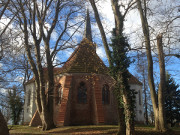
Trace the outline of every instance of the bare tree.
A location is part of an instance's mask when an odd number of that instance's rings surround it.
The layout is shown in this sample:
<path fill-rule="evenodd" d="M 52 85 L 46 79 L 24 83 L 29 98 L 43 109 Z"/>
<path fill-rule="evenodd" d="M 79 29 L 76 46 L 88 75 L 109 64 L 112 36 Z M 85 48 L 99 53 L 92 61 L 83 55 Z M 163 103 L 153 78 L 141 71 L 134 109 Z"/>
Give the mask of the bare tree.
<path fill-rule="evenodd" d="M 117 86 L 119 86 L 118 95 L 118 97 L 123 94 L 122 99 L 120 99 L 118 98 L 119 122 L 120 126 L 119 127 L 119 133 L 117 134 L 123 134 L 130 135 L 134 134 L 134 128 L 133 119 L 130 119 L 133 117 L 133 113 L 131 109 L 132 109 L 129 105 L 131 104 L 130 99 L 130 94 L 127 93 L 129 87 L 127 85 L 127 77 L 125 74 L 128 72 L 127 69 L 124 71 L 119 71 L 118 74 L 120 76 L 114 79 L 117 81 Z M 134 2 L 133 1 L 129 1 L 125 7 L 123 4 L 118 3 L 122 1 L 116 0 L 111 0 L 112 7 L 114 15 L 115 21 L 115 35 L 121 37 L 123 36 L 124 21 L 126 15 L 130 9 L 134 4 Z M 89 0 L 94 11 L 94 13 L 101 35 L 104 46 L 109 63 L 110 67 L 114 67 L 113 59 L 109 50 L 109 46 L 108 46 L 106 37 L 103 26 L 102 25 L 97 8 L 94 0 Z M 123 100 L 124 107 L 122 107 L 121 103 L 119 103 Z M 119 49 L 119 53 L 126 53 L 124 52 L 120 52 L 123 50 Z M 122 12 L 120 8 L 124 8 L 124 12 Z M 125 67 L 123 68 L 127 68 L 126 66 L 122 65 L 120 65 Z M 122 48 L 126 46 L 121 45 Z M 125 116 L 126 118 L 126 125 L 125 122 Z M 124 113 L 125 111 L 125 115 L 124 117 Z"/>
<path fill-rule="evenodd" d="M 96 4 L 94 0 L 89 0 L 89 2 L 90 2 L 93 9 L 95 18 L 99 29 L 101 34 L 101 36 L 103 43 L 107 58 L 108 58 L 109 65 L 112 66 L 112 65 L 111 58 L 112 60 L 109 47 L 107 41 L 106 35 L 102 24 L 99 16 L 98 10 L 96 6 Z"/>
<path fill-rule="evenodd" d="M 138 74 L 136 75 L 143 84 L 144 101 L 144 107 L 145 111 L 144 113 L 146 126 L 147 125 L 149 124 L 148 115 L 148 85 L 147 70 L 147 64 L 145 56 L 146 58 L 146 54 L 144 52 L 138 51 L 137 58 L 136 57 L 137 61 L 136 69 Z"/>
<path fill-rule="evenodd" d="M 9 131 L 7 125 L 7 124 L 0 110 L 0 118 L 1 122 L 0 127 L 0 134 L 9 135 Z M 11 1 L 9 0 L 5 2 L 4 1 L 0 1 L 0 7 L 1 11 L 0 12 L 0 21 L 2 17 L 7 9 L 9 2 Z M 2 46 L 0 46 L 1 47 L 0 50 L 0 61 L 2 59 L 2 55 L 1 57 L 2 51 Z M 1 39 L 2 34 L 5 32 L 6 28 L 4 28 L 1 33 L 0 37 Z"/>
<path fill-rule="evenodd" d="M 154 82 L 153 73 L 153 63 L 151 51 L 151 45 L 150 41 L 151 41 L 150 37 L 150 33 L 149 26 L 147 18 L 147 12 L 146 1 L 144 1 L 144 9 L 140 0 L 137 0 L 137 4 L 141 19 L 142 27 L 144 35 L 146 50 L 147 59 L 148 63 L 148 78 L 151 95 L 155 119 L 155 129 L 163 131 L 167 129 L 167 128 L 165 120 L 164 109 L 164 97 L 163 93 L 165 81 L 165 72 L 164 59 L 162 47 L 162 37 L 159 35 L 157 39 L 158 41 L 157 45 L 160 50 L 159 53 L 160 72 L 160 83 L 158 93 L 158 100 L 156 94 Z"/>
<path fill-rule="evenodd" d="M 61 50 L 71 37 L 72 35 L 68 37 L 69 33 L 66 31 L 75 25 L 79 25 L 83 22 L 77 22 L 70 26 L 70 21 L 73 17 L 72 15 L 77 12 L 81 10 L 81 7 L 72 1 L 64 1 L 60 0 L 54 1 L 52 0 L 48 1 L 44 1 L 44 0 L 40 2 L 35 0 L 31 1 L 32 0 L 19 0 L 17 1 L 12 1 L 11 4 L 12 8 L 12 12 L 17 12 L 16 17 L 16 22 L 18 28 L 20 28 L 23 33 L 24 45 L 27 57 L 30 64 L 35 79 L 36 93 L 36 102 L 38 111 L 42 122 L 43 130 L 47 130 L 54 127 L 53 116 L 53 94 L 54 84 L 53 61 L 57 53 Z M 44 78 L 44 73 L 43 66 L 47 66 L 47 79 Z M 54 42 L 52 39 L 53 32 L 58 34 L 57 38 Z M 66 43 L 65 41 L 61 39 L 66 39 Z M 48 84 L 46 88 L 46 84 Z M 45 59 L 42 58 L 45 57 Z"/>
<path fill-rule="evenodd" d="M 7 8 L 9 3 L 10 3 L 10 0 L 6 1 L 1 0 L 0 3 L 0 8 L 2 8 L 0 15 L 0 20 L 1 18 L 4 14 Z"/>

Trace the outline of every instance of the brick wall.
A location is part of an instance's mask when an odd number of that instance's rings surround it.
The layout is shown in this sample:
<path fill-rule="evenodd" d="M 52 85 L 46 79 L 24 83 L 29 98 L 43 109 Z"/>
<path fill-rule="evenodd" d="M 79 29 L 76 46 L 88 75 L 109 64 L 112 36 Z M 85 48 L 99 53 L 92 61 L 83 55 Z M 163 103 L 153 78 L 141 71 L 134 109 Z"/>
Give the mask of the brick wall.
<path fill-rule="evenodd" d="M 60 81 L 61 85 L 63 82 L 63 91 L 64 89 L 62 103 L 59 105 L 55 105 L 55 109 L 54 111 L 55 113 L 54 118 L 56 125 L 87 125 L 91 124 L 91 125 L 104 123 L 109 124 L 113 124 L 117 123 L 117 119 L 118 117 L 117 112 L 117 108 L 115 100 L 113 96 L 112 88 L 113 82 L 112 84 L 113 80 L 109 77 L 104 75 L 95 75 L 84 73 L 80 73 L 82 74 L 72 74 L 61 78 Z M 78 103 L 77 97 L 79 84 L 82 82 L 84 82 L 86 86 L 87 90 L 87 103 L 84 104 Z M 110 104 L 108 105 L 103 105 L 102 102 L 102 88 L 104 84 L 108 84 L 110 88 Z"/>
<path fill-rule="evenodd" d="M 65 123 L 64 122 L 66 116 L 67 104 L 69 97 L 69 90 L 71 86 L 70 86 L 71 84 L 72 76 L 66 76 L 64 83 L 63 85 L 62 83 L 63 87 L 63 94 L 62 101 L 57 114 L 56 119 L 57 117 L 56 121 L 57 125 L 61 125 Z"/>
<path fill-rule="evenodd" d="M 89 77 L 88 79 L 88 75 L 84 74 L 84 75 L 81 74 L 77 75 L 78 74 L 74 75 L 72 79 L 71 88 L 69 92 L 69 98 L 67 107 L 68 111 L 67 112 L 68 114 L 66 118 L 66 125 L 83 125 L 94 124 L 94 119 L 93 121 L 94 115 L 92 100 L 92 90 L 93 90 L 90 82 L 91 82 Z M 78 90 L 79 84 L 82 82 L 84 82 L 87 89 L 87 103 L 78 103 L 78 98 L 77 93 L 78 95 Z"/>
<path fill-rule="evenodd" d="M 117 112 L 117 108 L 115 99 L 113 95 L 112 89 L 113 81 L 110 77 L 103 75 L 95 75 L 84 73 L 80 73 L 82 74 L 72 74 L 58 78 L 58 79 L 60 79 L 55 81 L 60 83 L 63 88 L 63 95 L 61 104 L 56 104 L 54 101 L 54 119 L 55 125 L 87 125 L 91 124 L 91 125 L 104 123 L 109 124 L 113 124 L 117 123 L 118 117 Z M 78 103 L 77 96 L 79 84 L 82 82 L 84 82 L 87 88 L 87 102 L 86 104 L 82 104 Z M 110 103 L 111 104 L 107 105 L 102 104 L 102 88 L 104 84 L 108 84 L 110 88 Z M 41 121 L 38 113 L 36 112 L 33 117 L 30 123 L 31 126 L 36 126 L 41 125 Z M 56 88 L 55 91 L 57 90 Z"/>
<path fill-rule="evenodd" d="M 94 83 L 95 97 L 97 109 L 97 117 L 98 121 L 96 122 L 100 123 L 104 123 L 104 109 L 102 103 L 102 92 L 101 87 L 102 83 L 100 82 L 100 78 L 97 76 L 95 76 L 94 79 L 95 85 Z"/>

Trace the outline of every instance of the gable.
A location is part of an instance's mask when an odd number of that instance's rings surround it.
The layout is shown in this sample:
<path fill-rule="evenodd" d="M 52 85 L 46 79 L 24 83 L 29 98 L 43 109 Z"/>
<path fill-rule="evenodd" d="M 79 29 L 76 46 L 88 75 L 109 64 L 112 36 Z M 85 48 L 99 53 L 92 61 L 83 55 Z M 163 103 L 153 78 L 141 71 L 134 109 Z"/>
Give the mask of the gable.
<path fill-rule="evenodd" d="M 66 73 L 93 73 L 102 74 L 106 74 L 108 73 L 108 69 L 103 62 L 96 53 L 95 48 L 96 45 L 92 43 L 92 42 L 85 38 L 79 45 L 64 65 L 63 68 L 63 72 Z"/>

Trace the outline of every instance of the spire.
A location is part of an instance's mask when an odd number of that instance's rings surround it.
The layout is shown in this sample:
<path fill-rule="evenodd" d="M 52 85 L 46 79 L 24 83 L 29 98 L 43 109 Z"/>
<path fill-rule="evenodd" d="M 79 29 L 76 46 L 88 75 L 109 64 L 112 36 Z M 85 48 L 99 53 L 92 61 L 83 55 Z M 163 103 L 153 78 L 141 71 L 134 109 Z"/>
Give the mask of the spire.
<path fill-rule="evenodd" d="M 86 22 L 84 34 L 84 38 L 86 38 L 90 40 L 91 42 L 92 40 L 91 27 L 90 18 L 89 13 L 89 9 L 87 9 L 86 20 Z"/>

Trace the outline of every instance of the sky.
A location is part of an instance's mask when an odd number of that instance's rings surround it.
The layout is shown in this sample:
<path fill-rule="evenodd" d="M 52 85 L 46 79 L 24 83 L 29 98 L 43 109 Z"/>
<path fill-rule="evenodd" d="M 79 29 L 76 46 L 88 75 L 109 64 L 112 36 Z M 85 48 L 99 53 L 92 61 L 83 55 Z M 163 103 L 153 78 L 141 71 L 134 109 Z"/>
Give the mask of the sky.
<path fill-rule="evenodd" d="M 140 38 L 144 38 L 143 37 L 140 18 L 139 14 L 137 10 L 133 10 L 128 13 L 125 19 L 124 25 L 125 29 L 124 32 L 129 39 L 129 42 L 131 46 L 131 48 L 137 48 L 140 44 L 141 46 Z M 106 34 L 109 44 L 110 42 L 111 32 L 114 26 L 114 19 L 113 12 L 111 6 L 110 0 L 103 0 L 105 1 L 100 1 L 97 3 L 97 7 L 101 16 L 102 22 L 105 29 Z M 91 14 L 92 30 L 93 41 L 98 45 L 96 49 L 96 51 L 99 56 L 104 62 L 108 67 L 108 63 L 105 51 L 104 50 L 99 30 L 94 18 L 93 14 L 94 14 L 90 4 L 86 6 L 89 8 Z M 166 69 L 176 81 L 176 83 L 180 84 L 180 59 L 178 59 L 173 57 L 169 57 L 167 58 L 166 59 Z M 168 2 L 169 4 L 170 0 L 165 0 L 163 4 L 165 5 L 158 5 L 160 7 L 157 7 L 157 4 L 152 1 L 151 6 L 155 7 L 157 8 L 153 10 L 157 12 L 158 12 L 158 17 L 163 17 L 160 12 L 165 12 L 165 9 L 168 9 L 168 5 L 166 8 L 166 3 Z M 155 56 L 154 61 L 155 59 L 154 66 L 154 73 L 155 73 L 154 77 L 156 82 L 159 82 L 159 66 L 157 60 L 157 49 L 154 50 L 156 51 L 152 51 L 152 55 Z M 74 50 L 75 49 L 69 49 L 62 52 L 61 51 L 61 56 L 63 55 L 65 57 L 60 57 L 62 61 L 66 61 L 69 56 L 71 55 Z M 137 70 L 136 64 L 136 60 L 135 63 L 132 63 L 129 68 L 130 72 L 134 75 L 137 75 Z M 175 53 L 179 53 L 177 50 L 179 50 L 180 52 L 180 48 L 179 43 L 173 45 L 176 49 Z M 153 20 L 154 17 L 150 18 L 147 18 L 151 21 L 149 23 L 153 26 L 156 20 Z M 83 37 L 83 32 L 80 32 L 78 36 L 80 37 L 78 42 L 80 42 Z M 135 56 L 137 52 L 129 52 L 129 56 Z M 158 26 L 157 28 L 153 27 L 156 31 L 160 32 L 162 31 Z M 153 34 L 151 38 L 155 39 L 156 38 L 155 34 L 158 34 L 154 32 L 154 37 Z M 173 0 L 177 5 L 180 4 L 177 0 Z M 83 25 L 80 31 L 84 31 L 83 29 L 84 25 Z M 162 9 L 159 12 L 158 8 Z M 164 51 L 168 51 L 165 48 Z M 155 43 L 153 44 L 156 44 L 156 40 Z M 173 3 L 172 6 L 174 6 Z"/>
<path fill-rule="evenodd" d="M 139 42 L 139 38 L 142 37 L 142 36 L 141 24 L 139 15 L 137 10 L 134 10 L 128 13 L 124 23 L 125 27 L 125 32 L 129 39 L 132 48 L 136 47 L 142 43 Z M 104 27 L 107 35 L 108 42 L 110 42 L 111 32 L 114 26 L 114 19 L 113 12 L 111 6 L 110 0 L 104 0 L 98 2 L 97 5 L 103 24 Z M 93 41 L 98 45 L 96 51 L 99 56 L 104 62 L 107 66 L 108 64 L 108 63 L 105 52 L 103 46 L 99 31 L 94 18 L 93 15 L 93 11 L 90 5 L 86 5 L 90 10 L 92 17 L 91 16 L 92 22 L 92 29 Z M 180 84 L 180 67 L 179 69 L 180 64 L 180 60 L 172 57 L 167 59 L 166 68 L 169 72 L 175 79 L 178 84 Z M 62 52 L 60 52 L 60 56 L 57 56 L 56 59 L 58 59 L 62 62 L 66 61 L 69 56 L 71 55 L 74 50 L 74 48 L 72 49 L 68 49 Z M 137 71 L 136 72 L 136 68 L 135 63 L 131 64 L 131 65 L 129 69 L 131 73 L 135 75 Z M 83 37 L 83 32 L 82 32 L 84 28 L 83 24 L 81 28 L 81 33 L 77 34 L 78 35 L 76 36 L 80 38 L 76 42 L 79 43 Z M 55 31 L 53 31 L 52 38 L 55 41 L 57 39 L 58 33 Z M 158 64 L 155 64 L 154 68 L 156 73 L 158 73 L 159 69 Z M 180 0 L 178 3 L 178 0 L 173 0 L 173 2 L 174 2 L 180 5 Z M 129 54 L 130 56 L 135 55 L 135 52 L 130 52 Z M 2 23 L 6 23 L 9 21 L 5 20 L 0 20 L 5 22 Z M 165 0 L 163 1 L 168 2 L 172 0 Z M 136 37 L 138 33 L 141 33 L 141 34 L 138 35 L 140 37 Z M 79 19 L 83 19 L 82 17 L 80 18 L 76 18 Z M 155 10 L 159 9 L 157 8 L 158 9 L 153 9 Z M 47 26 L 48 28 L 48 23 Z"/>
<path fill-rule="evenodd" d="M 134 10 L 130 12 L 129 13 L 126 18 L 124 23 L 125 27 L 125 32 L 128 37 L 132 48 L 136 48 L 139 44 L 142 44 L 139 41 L 139 37 L 137 37 L 137 33 L 140 33 L 139 36 L 143 36 L 142 35 L 142 31 L 140 17 L 138 11 L 136 10 Z M 103 17 L 103 25 L 107 33 L 109 33 L 107 37 L 109 37 L 108 38 L 110 42 L 110 36 L 111 36 L 110 32 L 114 26 L 114 19 L 113 12 L 111 6 L 110 0 L 105 0 L 103 1 L 98 3 L 98 8 L 100 13 Z M 168 57 L 164 60 L 166 60 L 166 69 L 180 86 L 180 59 L 173 57 Z M 156 18 L 154 19 L 158 19 L 158 17 L 164 18 L 163 17 L 166 15 L 161 15 L 162 13 L 160 12 L 164 12 L 168 11 L 168 7 L 172 6 L 176 6 L 180 5 L 180 1 L 176 0 L 173 0 L 173 2 L 170 0 L 165 0 L 163 4 L 161 5 L 157 5 L 156 1 L 151 3 L 154 9 L 158 14 Z M 97 53 L 104 62 L 106 65 L 107 63 L 107 59 L 102 45 L 100 45 L 97 49 Z M 135 67 L 136 62 L 132 64 L 131 65 L 129 69 L 131 73 L 135 75 L 137 73 L 136 66 Z M 175 44 L 174 43 L 172 48 L 174 47 L 175 48 L 174 52 L 180 54 L 180 42 L 179 42 Z M 159 77 L 159 67 L 157 61 L 154 65 L 155 76 L 158 77 Z M 152 24 L 155 23 L 156 20 L 149 18 L 150 22 L 148 23 Z M 153 59 L 157 59 L 156 51 L 155 49 L 155 54 L 153 51 L 152 53 L 155 58 Z M 177 26 L 179 25 L 180 27 L 180 18 L 179 20 L 175 22 Z M 156 31 L 160 32 L 163 31 L 162 29 L 157 27 L 156 30 Z M 130 54 L 135 55 L 135 52 L 130 52 L 129 56 Z M 180 31 L 175 32 L 179 35 L 180 33 Z M 158 83 L 159 79 L 156 78 L 155 79 Z M 180 14 L 178 13 L 174 15 L 176 15 L 180 16 Z M 90 6 L 89 9 L 90 7 L 92 14 L 93 12 Z M 151 37 L 155 39 L 157 37 Z M 167 51 L 165 47 L 164 51 Z M 95 27 L 97 29 L 98 29 L 96 25 Z"/>

